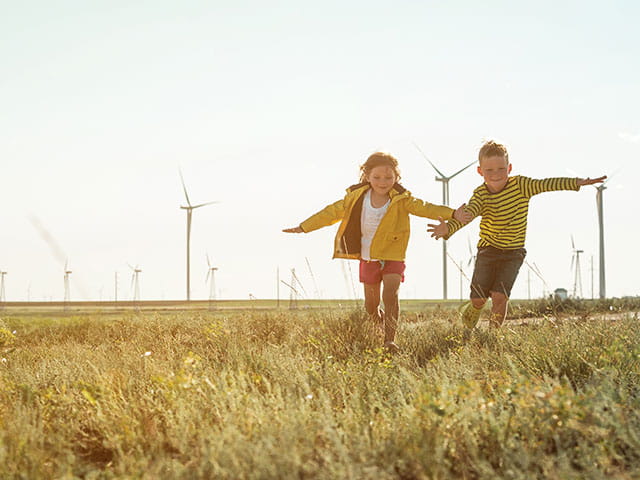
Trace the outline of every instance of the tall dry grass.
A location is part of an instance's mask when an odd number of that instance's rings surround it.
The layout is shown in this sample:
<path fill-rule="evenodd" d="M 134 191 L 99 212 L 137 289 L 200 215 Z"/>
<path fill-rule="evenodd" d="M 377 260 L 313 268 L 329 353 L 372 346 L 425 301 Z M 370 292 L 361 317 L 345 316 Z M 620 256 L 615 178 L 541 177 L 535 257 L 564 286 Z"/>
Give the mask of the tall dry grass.
<path fill-rule="evenodd" d="M 403 314 L 398 341 L 404 352 L 392 357 L 378 348 L 382 338 L 359 312 L 219 312 L 47 318 L 6 318 L 0 349 L 0 478 L 328 478 L 469 478 L 635 478 L 640 468 L 640 332 L 632 315 L 615 322 L 594 320 L 533 324 L 468 332 L 456 325 L 452 310 Z"/>

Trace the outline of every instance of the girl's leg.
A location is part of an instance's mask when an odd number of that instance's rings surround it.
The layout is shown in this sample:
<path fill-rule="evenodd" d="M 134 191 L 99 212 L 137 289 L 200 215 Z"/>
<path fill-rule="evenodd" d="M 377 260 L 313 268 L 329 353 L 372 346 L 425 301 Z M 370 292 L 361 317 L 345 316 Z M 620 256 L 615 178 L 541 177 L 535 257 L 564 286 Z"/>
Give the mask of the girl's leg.
<path fill-rule="evenodd" d="M 383 321 L 383 315 L 384 313 L 380 307 L 380 283 L 370 284 L 364 283 L 364 291 L 365 309 L 373 321 L 378 325 L 382 325 Z"/>
<path fill-rule="evenodd" d="M 402 278 L 400 274 L 385 274 L 383 277 L 383 288 L 382 297 L 385 309 L 385 321 L 384 325 L 385 335 L 385 345 L 391 343 L 396 348 L 394 342 L 399 314 L 399 289 Z"/>

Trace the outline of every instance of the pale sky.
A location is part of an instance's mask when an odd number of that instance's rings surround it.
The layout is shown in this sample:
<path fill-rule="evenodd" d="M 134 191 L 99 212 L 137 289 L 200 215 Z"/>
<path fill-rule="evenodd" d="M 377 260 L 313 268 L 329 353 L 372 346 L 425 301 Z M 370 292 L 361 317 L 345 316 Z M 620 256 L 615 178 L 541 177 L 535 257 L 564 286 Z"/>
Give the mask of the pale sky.
<path fill-rule="evenodd" d="M 276 298 L 276 269 L 287 283 L 294 267 L 310 298 L 349 298 L 361 294 L 356 262 L 349 262 L 354 281 L 345 280 L 341 260 L 331 260 L 335 225 L 303 236 L 280 233 L 343 196 L 345 187 L 358 182 L 358 166 L 375 150 L 387 150 L 399 158 L 403 185 L 419 198 L 441 204 L 443 188 L 413 142 L 447 175 L 474 160 L 483 139 L 493 138 L 508 145 L 514 173 L 533 177 L 613 175 L 604 194 L 607 296 L 639 295 L 637 180 L 640 174 L 640 6 L 634 1 L 487 1 L 323 1 L 39 1 L 3 2 L 0 19 L 0 137 L 2 226 L 0 230 L 0 269 L 5 272 L 6 301 L 64 299 L 63 266 L 68 258 L 72 300 L 113 300 L 115 272 L 119 275 L 118 299 L 132 299 L 130 264 L 139 266 L 141 299 L 185 299 L 185 202 L 178 171 L 182 169 L 192 203 L 221 201 L 194 211 L 191 248 L 192 299 L 207 299 L 207 252 L 215 265 L 218 298 Z M 558 286 L 573 290 L 571 235 L 581 254 L 582 297 L 591 298 L 592 256 L 595 297 L 598 293 L 598 230 L 594 187 L 579 191 L 542 194 L 531 201 L 527 242 L 528 262 L 538 265 L 551 291 Z M 401 298 L 442 298 L 442 246 L 426 234 L 428 220 L 414 217 Z M 479 219 L 448 241 L 450 254 L 467 267 L 470 243 L 476 247 Z M 451 181 L 451 204 L 458 207 L 482 181 L 472 167 Z M 542 282 L 523 266 L 511 297 L 541 296 Z M 460 298 L 458 270 L 450 261 L 448 297 Z M 289 298 L 285 286 L 281 285 L 280 298 Z"/>

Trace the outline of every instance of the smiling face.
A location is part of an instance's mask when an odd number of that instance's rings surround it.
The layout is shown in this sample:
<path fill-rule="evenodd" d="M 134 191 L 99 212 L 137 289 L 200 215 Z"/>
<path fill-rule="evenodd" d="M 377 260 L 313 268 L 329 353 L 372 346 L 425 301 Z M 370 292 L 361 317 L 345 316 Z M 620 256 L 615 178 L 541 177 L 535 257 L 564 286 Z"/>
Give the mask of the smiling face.
<path fill-rule="evenodd" d="M 483 177 L 486 185 L 490 192 L 496 193 L 502 190 L 506 185 L 508 181 L 508 177 L 511 170 L 512 166 L 503 155 L 493 155 L 491 156 L 484 157 L 480 160 L 480 164 L 477 169 L 478 173 Z"/>
<path fill-rule="evenodd" d="M 371 169 L 369 173 L 366 177 L 366 179 L 371 185 L 373 192 L 378 195 L 388 195 L 391 189 L 396 182 L 397 178 L 395 171 L 389 166 L 381 165 Z"/>

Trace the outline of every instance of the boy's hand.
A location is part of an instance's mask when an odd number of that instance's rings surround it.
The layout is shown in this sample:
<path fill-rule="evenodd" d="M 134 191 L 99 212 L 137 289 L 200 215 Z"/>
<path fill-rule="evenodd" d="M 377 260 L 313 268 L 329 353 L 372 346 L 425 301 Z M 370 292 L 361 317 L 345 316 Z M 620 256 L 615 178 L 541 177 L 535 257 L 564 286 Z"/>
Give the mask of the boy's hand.
<path fill-rule="evenodd" d="M 469 222 L 474 218 L 473 215 L 465 210 L 466 204 L 467 203 L 463 204 L 460 207 L 454 211 L 453 218 L 463 224 L 465 224 Z"/>
<path fill-rule="evenodd" d="M 294 227 L 283 229 L 282 232 L 289 233 L 304 233 L 303 229 L 299 226 L 295 227 Z"/>
<path fill-rule="evenodd" d="M 602 183 L 607 177 L 606 175 L 594 179 L 588 178 L 584 179 L 580 178 L 577 178 L 577 185 L 580 186 L 591 185 L 597 183 Z"/>
<path fill-rule="evenodd" d="M 439 224 L 428 224 L 427 232 L 432 234 L 430 235 L 436 239 L 439 239 L 443 237 L 448 234 L 448 224 L 444 221 L 442 217 L 438 217 Z"/>

